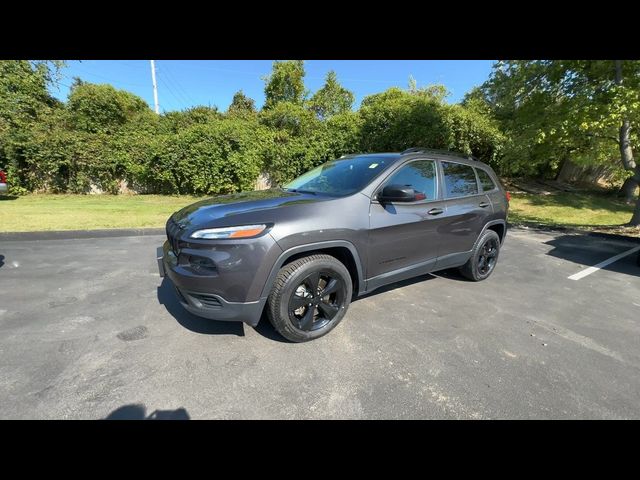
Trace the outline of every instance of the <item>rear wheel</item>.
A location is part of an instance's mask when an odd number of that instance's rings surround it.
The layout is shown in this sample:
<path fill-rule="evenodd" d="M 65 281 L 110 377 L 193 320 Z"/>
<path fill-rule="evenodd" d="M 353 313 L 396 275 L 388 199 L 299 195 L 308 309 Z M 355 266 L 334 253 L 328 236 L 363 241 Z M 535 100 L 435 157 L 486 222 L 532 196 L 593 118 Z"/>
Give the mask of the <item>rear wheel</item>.
<path fill-rule="evenodd" d="M 460 268 L 460 272 L 467 278 L 474 281 L 480 281 L 489 277 L 494 269 L 498 259 L 500 248 L 500 238 L 496 232 L 492 230 L 486 230 L 478 240 L 475 245 L 470 258 L 465 265 Z"/>
<path fill-rule="evenodd" d="M 334 257 L 323 254 L 318 254 L 299 259 L 285 266 L 280 270 L 268 299 L 268 316 L 275 329 L 284 337 L 294 342 L 302 342 L 321 337 L 333 329 L 343 318 L 348 308 L 352 293 L 352 280 L 346 267 Z"/>

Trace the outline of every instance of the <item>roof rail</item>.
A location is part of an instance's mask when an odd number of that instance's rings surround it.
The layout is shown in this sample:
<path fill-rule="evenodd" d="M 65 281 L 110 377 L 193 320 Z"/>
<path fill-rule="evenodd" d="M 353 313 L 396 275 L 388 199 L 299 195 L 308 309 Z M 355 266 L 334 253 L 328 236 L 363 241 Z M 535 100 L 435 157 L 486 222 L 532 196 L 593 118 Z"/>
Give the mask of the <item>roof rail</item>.
<path fill-rule="evenodd" d="M 465 158 L 477 161 L 482 161 L 471 155 L 467 155 L 462 153 L 448 150 L 440 149 L 436 149 L 420 147 L 413 147 L 405 150 L 401 152 L 401 154 L 416 153 L 434 153 L 444 155 L 459 157 Z"/>

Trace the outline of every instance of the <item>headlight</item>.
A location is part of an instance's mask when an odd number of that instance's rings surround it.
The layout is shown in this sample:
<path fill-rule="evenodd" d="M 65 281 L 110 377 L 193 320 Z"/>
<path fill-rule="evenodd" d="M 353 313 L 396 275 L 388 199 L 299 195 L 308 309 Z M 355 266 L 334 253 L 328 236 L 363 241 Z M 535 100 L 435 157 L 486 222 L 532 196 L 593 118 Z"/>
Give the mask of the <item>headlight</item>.
<path fill-rule="evenodd" d="M 254 237 L 262 233 L 268 226 L 264 224 L 259 225 L 249 225 L 230 227 L 225 227 L 199 230 L 191 234 L 190 238 L 201 239 L 214 239 L 237 238 L 247 238 Z"/>

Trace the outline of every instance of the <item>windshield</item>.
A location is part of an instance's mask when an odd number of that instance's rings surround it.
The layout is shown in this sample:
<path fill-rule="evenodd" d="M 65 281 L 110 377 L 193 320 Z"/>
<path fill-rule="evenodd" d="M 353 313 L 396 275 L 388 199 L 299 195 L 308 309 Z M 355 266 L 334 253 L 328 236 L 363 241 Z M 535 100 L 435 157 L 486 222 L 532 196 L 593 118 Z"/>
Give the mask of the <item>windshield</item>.
<path fill-rule="evenodd" d="M 335 196 L 346 196 L 358 192 L 383 171 L 391 163 L 398 157 L 394 156 L 373 156 L 367 155 L 330 161 L 302 175 L 284 186 L 285 190 L 307 193 L 317 193 Z"/>

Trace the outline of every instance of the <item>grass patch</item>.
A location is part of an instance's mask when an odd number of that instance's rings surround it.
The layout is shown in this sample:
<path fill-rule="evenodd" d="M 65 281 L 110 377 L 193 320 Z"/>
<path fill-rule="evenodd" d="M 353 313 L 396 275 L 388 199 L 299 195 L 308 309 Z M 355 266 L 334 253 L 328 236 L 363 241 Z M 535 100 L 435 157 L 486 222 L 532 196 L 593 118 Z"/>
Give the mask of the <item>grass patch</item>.
<path fill-rule="evenodd" d="M 542 224 L 552 226 L 579 227 L 603 227 L 618 226 L 628 223 L 635 208 L 610 195 L 594 193 L 555 192 L 547 195 L 518 193 L 512 195 L 510 205 L 509 222 L 517 224 Z"/>
<path fill-rule="evenodd" d="M 122 228 L 138 228 L 163 227 L 171 214 L 177 210 L 198 200 L 198 197 L 188 196 L 139 195 L 63 195 L 34 194 L 20 197 L 0 197 L 0 231 L 11 232 Z"/>
<path fill-rule="evenodd" d="M 0 231 L 8 232 L 29 231 L 163 227 L 169 216 L 177 210 L 202 198 L 191 196 L 135 195 L 56 195 L 35 194 L 19 197 L 0 197 Z M 509 222 L 516 224 L 531 224 L 583 228 L 604 228 L 622 225 L 629 221 L 634 208 L 608 194 L 555 192 L 548 195 L 513 193 L 510 205 Z"/>

